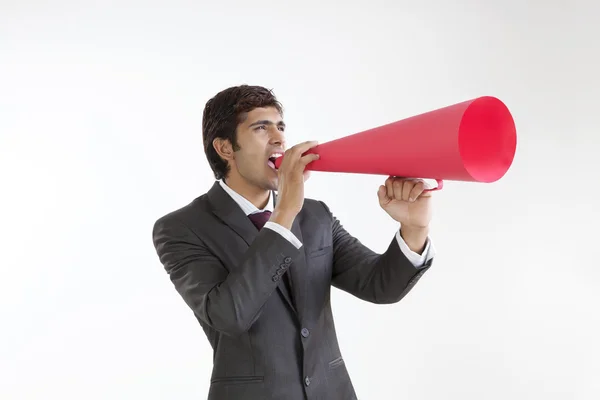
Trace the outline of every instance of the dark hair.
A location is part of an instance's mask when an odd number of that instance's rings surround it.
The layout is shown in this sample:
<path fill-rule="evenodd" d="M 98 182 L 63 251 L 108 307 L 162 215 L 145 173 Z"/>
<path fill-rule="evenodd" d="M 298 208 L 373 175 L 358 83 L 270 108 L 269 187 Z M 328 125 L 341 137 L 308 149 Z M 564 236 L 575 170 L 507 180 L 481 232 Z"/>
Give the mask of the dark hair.
<path fill-rule="evenodd" d="M 228 88 L 218 93 L 206 103 L 203 113 L 202 129 L 204 148 L 207 159 L 216 179 L 221 179 L 226 176 L 230 168 L 227 162 L 221 158 L 212 144 L 215 138 L 229 139 L 235 151 L 239 149 L 237 141 L 237 126 L 247 118 L 247 113 L 256 108 L 273 106 L 283 115 L 283 108 L 271 90 L 258 86 L 242 85 Z"/>

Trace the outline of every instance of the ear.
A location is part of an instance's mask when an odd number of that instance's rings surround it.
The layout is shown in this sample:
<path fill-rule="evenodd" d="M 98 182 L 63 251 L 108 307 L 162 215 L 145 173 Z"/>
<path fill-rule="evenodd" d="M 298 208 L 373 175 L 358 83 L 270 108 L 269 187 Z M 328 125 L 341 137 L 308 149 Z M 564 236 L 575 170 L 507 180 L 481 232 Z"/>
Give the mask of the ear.
<path fill-rule="evenodd" d="M 230 141 L 226 139 L 218 138 L 213 139 L 213 146 L 221 158 L 225 160 L 231 160 L 234 158 L 234 154 L 233 147 Z"/>

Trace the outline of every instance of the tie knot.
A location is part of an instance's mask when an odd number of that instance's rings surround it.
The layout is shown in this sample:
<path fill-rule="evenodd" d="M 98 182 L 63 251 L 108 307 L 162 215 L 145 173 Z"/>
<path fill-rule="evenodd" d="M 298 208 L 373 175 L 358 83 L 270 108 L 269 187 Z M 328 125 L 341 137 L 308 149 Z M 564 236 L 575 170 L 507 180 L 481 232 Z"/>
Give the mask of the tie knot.
<path fill-rule="evenodd" d="M 263 228 L 263 227 L 269 219 L 271 215 L 271 211 L 264 211 L 256 213 L 255 213 L 248 215 L 248 217 L 259 230 Z"/>

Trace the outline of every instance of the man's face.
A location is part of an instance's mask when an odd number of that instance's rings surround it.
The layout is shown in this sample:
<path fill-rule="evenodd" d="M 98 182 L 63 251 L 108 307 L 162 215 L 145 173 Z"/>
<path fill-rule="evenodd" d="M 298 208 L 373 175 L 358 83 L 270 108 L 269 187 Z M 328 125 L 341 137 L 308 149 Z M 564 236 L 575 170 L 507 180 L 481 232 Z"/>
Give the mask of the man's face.
<path fill-rule="evenodd" d="M 277 109 L 273 107 L 257 108 L 248 113 L 245 120 L 238 125 L 237 136 L 237 141 L 240 148 L 233 153 L 233 158 L 230 162 L 231 169 L 230 174 L 237 174 L 251 185 L 264 190 L 276 190 L 278 183 L 278 175 L 273 162 L 273 156 L 280 156 L 285 150 L 285 125 Z"/>

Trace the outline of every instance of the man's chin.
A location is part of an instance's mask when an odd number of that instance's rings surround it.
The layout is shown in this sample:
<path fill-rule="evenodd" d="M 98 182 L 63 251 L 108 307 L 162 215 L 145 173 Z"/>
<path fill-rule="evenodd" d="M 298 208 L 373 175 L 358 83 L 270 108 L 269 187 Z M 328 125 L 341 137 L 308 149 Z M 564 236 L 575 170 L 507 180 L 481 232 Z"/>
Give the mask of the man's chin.
<path fill-rule="evenodd" d="M 278 179 L 277 177 L 275 178 L 268 178 L 265 182 L 265 188 L 272 191 L 276 191 L 278 187 Z"/>
<path fill-rule="evenodd" d="M 278 183 L 276 180 L 275 182 L 271 181 L 267 186 L 268 190 L 275 191 L 277 191 L 278 187 Z"/>
<path fill-rule="evenodd" d="M 269 172 L 265 177 L 265 183 L 268 190 L 276 190 L 278 186 L 278 173 L 275 169 L 269 168 Z"/>

